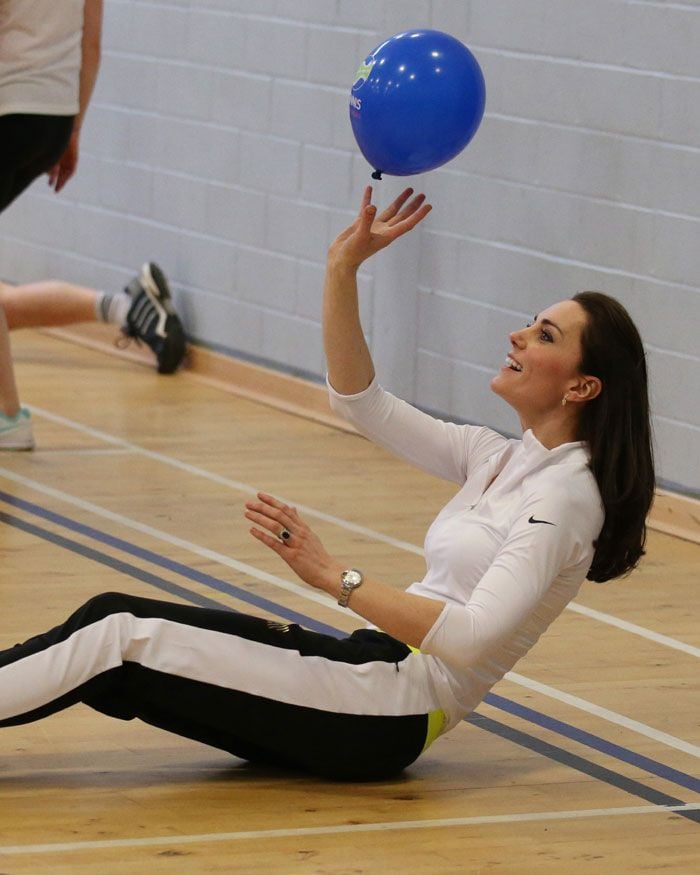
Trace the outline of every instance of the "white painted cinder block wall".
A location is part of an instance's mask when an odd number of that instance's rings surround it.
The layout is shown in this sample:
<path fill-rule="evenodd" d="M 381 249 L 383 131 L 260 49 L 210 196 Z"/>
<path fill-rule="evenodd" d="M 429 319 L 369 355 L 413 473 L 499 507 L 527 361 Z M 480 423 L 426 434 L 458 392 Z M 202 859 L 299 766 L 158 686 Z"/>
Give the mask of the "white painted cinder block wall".
<path fill-rule="evenodd" d="M 356 148 L 348 119 L 347 95 L 359 62 L 385 37 L 413 27 L 431 27 L 452 33 L 471 47 L 483 67 L 487 85 L 487 115 L 474 141 L 455 161 L 410 183 L 428 192 L 435 209 L 420 231 L 367 265 L 361 280 L 366 328 L 383 384 L 421 406 L 452 417 L 517 433 L 515 416 L 488 391 L 488 381 L 508 350 L 507 333 L 540 309 L 583 288 L 601 288 L 619 297 L 631 311 L 645 337 L 651 369 L 660 477 L 669 485 L 700 491 L 700 36 L 700 3 L 647 0 L 181 0 L 106 0 L 103 65 L 85 129 L 79 175 L 58 198 L 40 181 L 0 218 L 0 274 L 16 282 L 56 276 L 109 289 L 121 287 L 143 260 L 157 259 L 169 275 L 190 335 L 195 341 L 319 380 L 324 370 L 319 313 L 323 265 L 327 244 L 352 216 L 371 171 Z M 382 201 L 400 191 L 407 180 L 387 177 L 375 186 Z"/>

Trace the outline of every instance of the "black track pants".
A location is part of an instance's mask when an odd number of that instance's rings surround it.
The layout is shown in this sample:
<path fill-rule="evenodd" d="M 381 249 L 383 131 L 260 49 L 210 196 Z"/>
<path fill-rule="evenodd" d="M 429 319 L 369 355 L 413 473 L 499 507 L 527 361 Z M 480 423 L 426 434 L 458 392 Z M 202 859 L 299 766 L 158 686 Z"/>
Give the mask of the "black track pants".
<path fill-rule="evenodd" d="M 341 639 L 235 612 L 208 609 L 107 592 L 88 601 L 62 625 L 0 653 L 0 727 L 33 721 L 79 702 L 118 719 L 136 719 L 258 762 L 294 767 L 336 779 L 365 780 L 393 775 L 414 761 L 440 731 L 443 716 L 433 694 L 423 656 L 384 633 L 363 629 Z"/>

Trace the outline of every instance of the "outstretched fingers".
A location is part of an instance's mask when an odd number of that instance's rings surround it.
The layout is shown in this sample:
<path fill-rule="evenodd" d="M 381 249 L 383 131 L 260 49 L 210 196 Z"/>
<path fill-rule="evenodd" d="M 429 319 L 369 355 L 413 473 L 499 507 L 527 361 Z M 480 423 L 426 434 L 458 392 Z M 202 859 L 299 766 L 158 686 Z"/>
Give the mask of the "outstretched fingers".
<path fill-rule="evenodd" d="M 419 196 L 415 200 L 419 201 L 410 208 L 407 207 L 403 213 L 398 215 L 394 221 L 388 224 L 388 232 L 391 241 L 411 230 L 425 218 L 432 209 L 432 205 L 423 203 L 424 196 Z"/>
<path fill-rule="evenodd" d="M 413 189 L 409 187 L 404 190 L 393 202 L 386 207 L 378 217 L 379 221 L 387 223 L 391 222 L 397 215 L 406 202 L 413 193 Z"/>
<path fill-rule="evenodd" d="M 424 202 L 426 197 L 422 192 L 411 199 L 388 224 L 392 225 L 400 222 L 414 214 L 421 206 Z"/>
<path fill-rule="evenodd" d="M 257 495 L 258 501 L 246 501 L 245 506 L 245 515 L 247 519 L 258 527 L 257 532 L 251 532 L 259 537 L 262 529 L 265 537 L 259 538 L 275 548 L 280 545 L 279 539 L 282 531 L 290 527 L 297 528 L 300 522 L 296 509 L 287 505 L 270 495 L 262 492 Z M 267 539 L 275 539 L 271 544 Z"/>

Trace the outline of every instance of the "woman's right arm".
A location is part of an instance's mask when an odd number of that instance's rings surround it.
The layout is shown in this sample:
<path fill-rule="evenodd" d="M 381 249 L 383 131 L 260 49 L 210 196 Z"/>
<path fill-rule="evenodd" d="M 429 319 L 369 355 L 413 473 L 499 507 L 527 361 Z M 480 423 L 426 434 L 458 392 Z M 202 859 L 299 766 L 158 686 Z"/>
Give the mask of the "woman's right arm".
<path fill-rule="evenodd" d="M 445 423 L 380 390 L 376 383 L 373 392 L 365 393 L 374 378 L 375 370 L 360 321 L 356 272 L 363 261 L 415 227 L 432 209 L 421 194 L 412 198 L 413 190 L 407 189 L 379 215 L 371 202 L 372 188 L 367 186 L 356 220 L 337 237 L 329 249 L 325 284 L 323 312 L 324 339 L 332 407 L 356 426 L 361 433 L 412 463 L 435 475 L 462 484 L 466 476 L 469 451 L 478 443 L 479 459 L 501 448 L 504 438 L 487 429 L 465 429 L 452 423 Z"/>
<path fill-rule="evenodd" d="M 413 190 L 407 189 L 379 215 L 375 206 L 371 203 L 372 189 L 368 186 L 365 190 L 358 215 L 354 222 L 338 236 L 329 249 L 324 290 L 323 316 L 324 340 L 329 382 L 340 395 L 358 394 L 369 386 L 374 376 L 374 367 L 360 322 L 357 279 L 357 271 L 365 260 L 413 228 L 427 215 L 431 208 L 422 194 L 412 198 Z"/>

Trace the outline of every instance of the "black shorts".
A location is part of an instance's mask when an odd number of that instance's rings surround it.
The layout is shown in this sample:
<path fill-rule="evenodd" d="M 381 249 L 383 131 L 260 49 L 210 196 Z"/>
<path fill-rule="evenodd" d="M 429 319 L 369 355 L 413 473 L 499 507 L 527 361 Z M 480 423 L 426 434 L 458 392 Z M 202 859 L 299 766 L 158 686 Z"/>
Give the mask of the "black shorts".
<path fill-rule="evenodd" d="M 41 174 L 46 172 L 56 163 L 63 153 L 70 139 L 74 117 L 25 114 L 9 114 L 0 116 L 0 213 Z"/>

